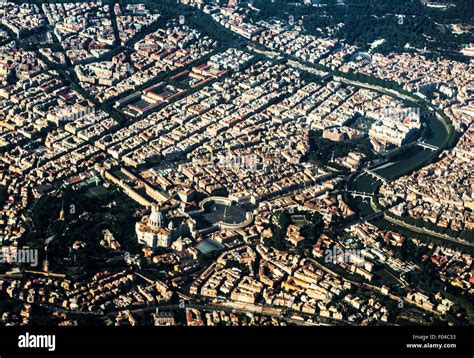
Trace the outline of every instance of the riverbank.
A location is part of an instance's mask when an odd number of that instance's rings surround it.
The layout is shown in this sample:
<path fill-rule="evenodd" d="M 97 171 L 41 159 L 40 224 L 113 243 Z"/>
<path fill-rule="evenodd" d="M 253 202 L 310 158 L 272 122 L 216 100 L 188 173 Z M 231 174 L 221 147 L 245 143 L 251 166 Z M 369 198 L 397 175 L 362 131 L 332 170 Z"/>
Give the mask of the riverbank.
<path fill-rule="evenodd" d="M 396 219 L 389 215 L 385 214 L 383 218 L 391 223 L 398 225 L 417 233 L 424 234 L 435 237 L 453 242 L 457 244 L 468 246 L 474 249 L 474 243 L 467 242 L 467 241 L 451 237 L 451 236 L 423 228 L 408 224 L 402 220 Z"/>

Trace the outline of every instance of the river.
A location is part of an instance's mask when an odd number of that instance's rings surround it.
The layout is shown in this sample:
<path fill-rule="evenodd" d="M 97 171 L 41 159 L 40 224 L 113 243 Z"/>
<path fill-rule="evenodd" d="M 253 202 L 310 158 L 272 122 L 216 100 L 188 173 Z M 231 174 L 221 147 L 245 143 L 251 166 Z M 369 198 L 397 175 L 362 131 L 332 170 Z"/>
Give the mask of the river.
<path fill-rule="evenodd" d="M 414 150 L 401 159 L 388 165 L 383 165 L 378 169 L 373 169 L 373 171 L 389 181 L 393 180 L 403 175 L 409 174 L 410 169 L 430 158 L 435 154 L 432 150 L 416 146 Z M 442 122 L 433 115 L 423 119 L 429 129 L 430 134 L 429 138 L 424 139 L 424 142 L 438 147 L 442 146 L 447 138 L 448 134 L 445 127 Z M 361 173 L 352 180 L 349 184 L 348 189 L 354 191 L 373 193 L 381 182 L 365 173 Z M 369 215 L 374 212 L 369 202 L 360 198 L 352 199 L 350 205 L 360 213 L 362 217 Z M 399 227 L 382 218 L 372 222 L 379 227 L 390 227 L 395 230 Z M 407 231 L 407 228 L 400 228 L 401 231 Z"/>

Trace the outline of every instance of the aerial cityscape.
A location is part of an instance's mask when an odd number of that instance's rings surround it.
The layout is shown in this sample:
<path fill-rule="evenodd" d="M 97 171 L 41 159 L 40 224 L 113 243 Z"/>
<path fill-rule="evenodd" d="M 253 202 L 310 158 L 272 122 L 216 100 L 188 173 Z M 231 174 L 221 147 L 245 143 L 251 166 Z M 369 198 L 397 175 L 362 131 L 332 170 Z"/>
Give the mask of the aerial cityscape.
<path fill-rule="evenodd" d="M 224 0 L 58 1 L 0 1 L 0 326 L 474 326 L 474 8 L 470 0 Z"/>

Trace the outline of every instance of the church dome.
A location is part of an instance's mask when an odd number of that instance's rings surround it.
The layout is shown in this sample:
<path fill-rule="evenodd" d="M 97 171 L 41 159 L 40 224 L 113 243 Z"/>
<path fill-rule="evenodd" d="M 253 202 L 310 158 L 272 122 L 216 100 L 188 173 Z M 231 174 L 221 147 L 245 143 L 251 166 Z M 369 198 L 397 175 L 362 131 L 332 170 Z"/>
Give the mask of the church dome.
<path fill-rule="evenodd" d="M 148 225 L 156 228 L 163 227 L 164 223 L 164 217 L 163 213 L 159 210 L 158 206 L 154 205 L 152 207 L 152 211 L 149 217 Z"/>

